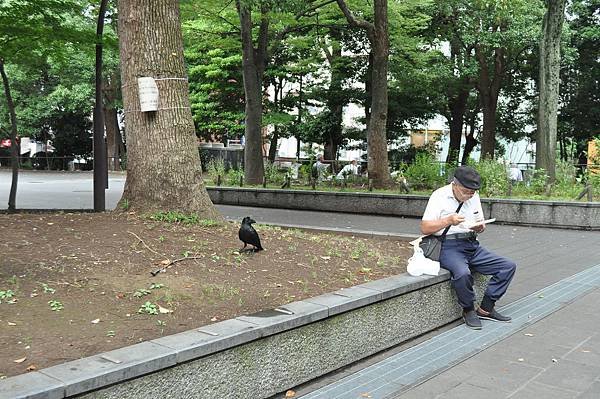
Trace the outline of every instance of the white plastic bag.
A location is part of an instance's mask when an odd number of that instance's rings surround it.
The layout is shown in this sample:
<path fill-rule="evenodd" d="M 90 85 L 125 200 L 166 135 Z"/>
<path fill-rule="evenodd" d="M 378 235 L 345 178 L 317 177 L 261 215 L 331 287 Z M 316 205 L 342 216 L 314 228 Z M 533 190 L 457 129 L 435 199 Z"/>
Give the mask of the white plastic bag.
<path fill-rule="evenodd" d="M 432 260 L 425 257 L 422 250 L 417 243 L 417 245 L 413 245 L 414 253 L 412 257 L 408 261 L 407 272 L 412 276 L 420 276 L 424 274 L 429 275 L 437 276 L 439 272 L 440 268 L 440 263 Z"/>

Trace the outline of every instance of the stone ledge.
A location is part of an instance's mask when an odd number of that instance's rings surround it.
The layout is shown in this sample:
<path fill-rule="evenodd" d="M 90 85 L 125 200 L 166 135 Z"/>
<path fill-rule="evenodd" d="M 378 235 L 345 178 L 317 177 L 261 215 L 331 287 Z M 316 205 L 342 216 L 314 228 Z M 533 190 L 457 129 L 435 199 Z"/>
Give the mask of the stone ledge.
<path fill-rule="evenodd" d="M 87 398 L 162 398 L 185 397 L 205 398 L 228 397 L 267 397 L 444 325 L 460 317 L 460 311 L 449 283 L 449 273 L 443 269 L 439 276 L 412 277 L 405 274 L 374 281 L 254 314 L 242 316 L 211 325 L 85 358 L 0 381 L 0 398 L 59 398 L 77 396 Z M 477 276 L 479 291 L 485 282 L 483 276 Z"/>
<path fill-rule="evenodd" d="M 428 196 L 391 194 L 288 190 L 253 188 L 207 187 L 212 202 L 216 204 L 279 208 L 320 211 L 355 213 L 415 217 L 422 217 L 428 198 Z M 600 230 L 600 202 L 573 202 L 499 199 L 481 198 L 483 210 L 487 218 L 493 218 L 502 223 L 544 227 L 595 230 Z"/>

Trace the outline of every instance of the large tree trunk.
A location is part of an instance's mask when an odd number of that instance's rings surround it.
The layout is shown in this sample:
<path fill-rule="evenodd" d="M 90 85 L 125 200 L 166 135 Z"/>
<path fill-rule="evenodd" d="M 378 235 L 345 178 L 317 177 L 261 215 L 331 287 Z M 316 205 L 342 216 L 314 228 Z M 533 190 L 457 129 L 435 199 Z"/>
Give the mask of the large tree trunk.
<path fill-rule="evenodd" d="M 548 176 L 548 182 L 552 184 L 555 180 L 555 169 L 557 126 L 557 118 L 560 78 L 560 43 L 566 0 L 549 0 L 548 8 L 544 17 L 542 29 L 543 33 L 540 43 L 539 95 L 538 126 L 536 146 L 536 168 L 545 169 Z"/>
<path fill-rule="evenodd" d="M 4 60 L 0 58 L 0 74 L 2 78 L 11 124 L 11 154 L 12 176 L 11 186 L 9 195 L 8 206 L 8 211 L 13 213 L 16 209 L 16 195 L 18 183 L 19 160 L 20 156 L 19 145 L 17 141 L 17 121 L 15 109 L 12 97 L 8 78 L 4 66 Z"/>
<path fill-rule="evenodd" d="M 246 184 L 261 184 L 264 174 L 262 146 L 262 113 L 263 109 L 262 100 L 262 83 L 264 71 L 266 64 L 266 47 L 269 23 L 266 9 L 261 10 L 261 22 L 259 34 L 259 49 L 254 48 L 252 33 L 252 21 L 251 12 L 246 3 L 236 0 L 236 4 L 240 20 L 241 28 L 243 77 L 245 94 L 245 138 L 244 161 L 244 178 Z"/>
<path fill-rule="evenodd" d="M 374 24 L 362 20 L 358 20 L 351 14 L 343 0 L 337 0 L 338 5 L 351 25 L 357 26 L 366 30 L 371 46 L 371 52 L 373 56 L 372 85 L 372 92 L 371 113 L 367 131 L 368 157 L 368 174 L 375 187 L 382 187 L 387 186 L 391 183 L 391 179 L 388 164 L 388 159 L 386 129 L 388 105 L 388 67 L 389 49 L 387 0 L 374 0 Z"/>
<path fill-rule="evenodd" d="M 388 103 L 388 65 L 389 47 L 387 5 L 387 0 L 375 0 L 375 22 L 374 39 L 372 43 L 374 56 L 373 61 L 372 96 L 371 117 L 368 132 L 368 166 L 369 178 L 373 180 L 374 187 L 382 187 L 389 185 L 391 181 L 388 165 L 387 139 L 386 134 Z"/>
<path fill-rule="evenodd" d="M 505 48 L 494 48 L 493 71 L 490 71 L 486 54 L 486 48 L 481 46 L 476 46 L 476 55 L 479 65 L 479 77 L 478 88 L 481 100 L 483 115 L 483 123 L 481 145 L 481 158 L 494 158 L 494 153 L 496 140 L 495 133 L 497 104 L 506 63 Z"/>
<path fill-rule="evenodd" d="M 119 0 L 119 37 L 123 94 L 128 151 L 127 177 L 121 205 L 143 211 L 170 210 L 188 213 L 196 213 L 205 218 L 222 219 L 209 197 L 201 175 L 202 171 L 188 94 L 188 83 L 183 56 L 183 47 L 178 0 L 151 1 Z M 140 112 L 137 78 L 146 76 L 156 79 L 160 95 L 158 111 Z"/>

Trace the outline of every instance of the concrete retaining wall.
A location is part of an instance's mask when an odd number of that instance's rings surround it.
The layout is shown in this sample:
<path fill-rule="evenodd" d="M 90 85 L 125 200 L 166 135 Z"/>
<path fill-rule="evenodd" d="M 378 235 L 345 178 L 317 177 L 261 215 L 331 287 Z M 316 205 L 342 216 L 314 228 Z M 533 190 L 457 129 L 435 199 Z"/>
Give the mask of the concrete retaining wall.
<path fill-rule="evenodd" d="M 375 281 L 286 305 L 279 308 L 237 318 L 40 370 L 0 381 L 0 398 L 61 398 L 65 397 L 102 398 L 265 398 L 408 340 L 459 318 L 461 311 L 449 283 L 449 273 L 442 270 L 439 276 L 412 277 L 406 274 Z M 476 276 L 478 290 L 481 294 L 486 281 L 483 276 Z"/>
<path fill-rule="evenodd" d="M 217 204 L 309 210 L 387 215 L 414 217 L 421 217 L 427 204 L 428 196 L 363 193 L 333 192 L 315 191 L 209 187 L 208 191 L 212 201 Z M 535 226 L 593 230 L 600 230 L 600 202 L 568 202 L 498 199 L 482 199 L 482 204 L 486 218 L 495 218 L 500 222 Z"/>

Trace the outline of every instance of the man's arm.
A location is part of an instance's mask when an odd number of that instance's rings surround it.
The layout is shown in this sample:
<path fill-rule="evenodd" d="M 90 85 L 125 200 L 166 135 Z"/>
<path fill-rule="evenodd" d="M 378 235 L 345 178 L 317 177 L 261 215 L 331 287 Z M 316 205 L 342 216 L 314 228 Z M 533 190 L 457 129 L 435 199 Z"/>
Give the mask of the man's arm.
<path fill-rule="evenodd" d="M 422 234 L 427 235 L 432 234 L 440 230 L 445 228 L 450 225 L 457 225 L 461 223 L 465 220 L 465 217 L 456 213 L 454 213 L 447 216 L 437 220 L 422 220 L 420 226 Z"/>

